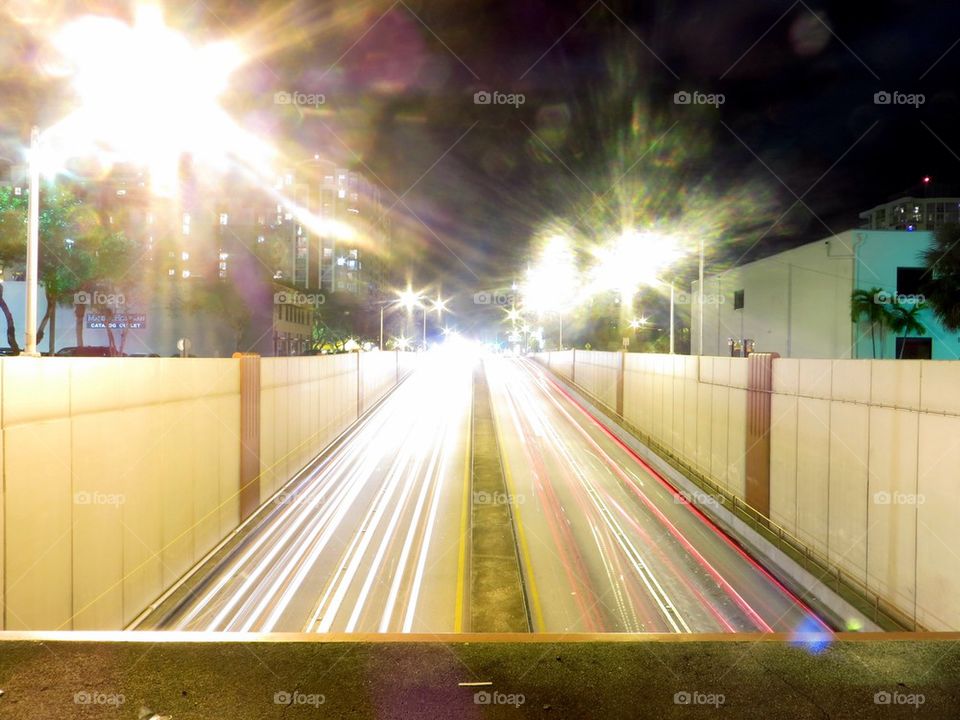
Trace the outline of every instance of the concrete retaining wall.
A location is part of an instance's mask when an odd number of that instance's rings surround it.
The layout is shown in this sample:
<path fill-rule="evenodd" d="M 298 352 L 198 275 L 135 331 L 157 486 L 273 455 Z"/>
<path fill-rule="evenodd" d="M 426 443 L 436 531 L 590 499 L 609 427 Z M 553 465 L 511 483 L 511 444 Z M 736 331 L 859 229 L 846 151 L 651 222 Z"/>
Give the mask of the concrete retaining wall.
<path fill-rule="evenodd" d="M 0 359 L 0 462 L 3 466 L 0 493 L 0 629 L 121 629 L 239 524 L 241 382 L 239 359 L 16 358 Z M 388 352 L 300 358 L 262 358 L 260 367 L 259 414 L 259 499 L 265 500 L 358 417 L 358 409 L 370 407 L 399 381 L 398 366 L 408 369 L 417 361 Z"/>
<path fill-rule="evenodd" d="M 771 445 L 771 519 L 827 554 L 833 563 L 860 577 L 869 587 L 930 630 L 960 628 L 960 522 L 960 363 L 945 361 L 797 360 L 775 360 Z"/>
<path fill-rule="evenodd" d="M 933 630 L 960 629 L 960 522 L 960 367 L 960 363 L 931 361 L 774 359 L 770 429 L 769 518 L 921 626 Z M 747 359 L 626 353 L 624 360 L 622 417 L 705 476 L 744 500 L 747 409 Z M 570 353 L 543 353 L 536 358 L 570 379 L 612 408 L 609 376 L 596 368 L 609 366 L 608 354 L 577 351 L 575 368 L 563 365 Z"/>

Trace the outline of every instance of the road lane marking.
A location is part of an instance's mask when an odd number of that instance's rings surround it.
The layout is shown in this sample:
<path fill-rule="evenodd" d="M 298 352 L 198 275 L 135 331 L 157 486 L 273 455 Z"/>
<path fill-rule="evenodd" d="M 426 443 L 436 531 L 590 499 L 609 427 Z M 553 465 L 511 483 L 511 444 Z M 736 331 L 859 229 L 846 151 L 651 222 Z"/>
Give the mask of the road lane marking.
<path fill-rule="evenodd" d="M 474 392 L 473 379 L 471 374 L 471 388 L 470 405 L 467 422 L 467 435 L 465 452 L 464 467 L 463 497 L 461 506 L 460 543 L 458 555 L 458 568 L 454 625 L 454 632 L 459 633 L 463 631 L 463 624 L 466 577 L 466 554 L 471 488 L 472 454 L 472 443 Z"/>

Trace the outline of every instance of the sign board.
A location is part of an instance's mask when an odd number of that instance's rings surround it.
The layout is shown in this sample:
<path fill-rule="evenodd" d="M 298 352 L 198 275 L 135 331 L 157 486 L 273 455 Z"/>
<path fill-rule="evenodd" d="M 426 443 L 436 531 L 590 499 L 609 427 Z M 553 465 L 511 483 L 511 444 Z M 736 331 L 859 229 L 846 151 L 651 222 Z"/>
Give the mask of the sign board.
<path fill-rule="evenodd" d="M 122 329 L 146 329 L 146 317 L 144 313 L 117 313 L 110 317 L 101 313 L 87 313 L 85 318 L 87 329 L 109 329 L 113 330 Z"/>

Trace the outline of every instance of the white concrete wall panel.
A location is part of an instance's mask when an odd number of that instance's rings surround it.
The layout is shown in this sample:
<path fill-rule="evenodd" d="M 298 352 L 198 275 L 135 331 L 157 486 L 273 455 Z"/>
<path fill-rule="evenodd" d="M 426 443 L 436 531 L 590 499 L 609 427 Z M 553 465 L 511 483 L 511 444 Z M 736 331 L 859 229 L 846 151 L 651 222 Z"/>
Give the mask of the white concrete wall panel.
<path fill-rule="evenodd" d="M 770 518 L 793 534 L 797 534 L 797 516 L 798 400 L 795 395 L 775 394 L 771 398 L 771 457 L 770 480 Z"/>
<path fill-rule="evenodd" d="M 870 411 L 869 485 L 868 490 L 867 584 L 871 589 L 913 617 L 915 612 L 916 545 L 917 525 L 917 463 L 919 448 L 919 413 L 889 408 L 873 407 Z"/>
<path fill-rule="evenodd" d="M 919 444 L 917 524 L 917 619 L 920 624 L 933 630 L 960 629 L 960 538 L 960 496 L 957 491 L 960 481 L 960 417 L 924 414 L 920 416 L 919 433 Z"/>
<path fill-rule="evenodd" d="M 869 408 L 865 405 L 837 402 L 832 402 L 830 410 L 830 448 L 828 537 L 829 559 L 835 565 L 845 570 L 862 582 L 866 581 L 868 489 L 869 419 Z"/>

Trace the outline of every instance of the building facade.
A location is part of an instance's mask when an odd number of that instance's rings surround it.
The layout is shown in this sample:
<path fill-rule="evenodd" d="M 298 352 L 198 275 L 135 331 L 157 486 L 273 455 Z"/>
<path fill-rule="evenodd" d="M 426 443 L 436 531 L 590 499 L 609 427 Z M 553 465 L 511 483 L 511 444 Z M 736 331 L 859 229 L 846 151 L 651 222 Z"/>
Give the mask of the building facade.
<path fill-rule="evenodd" d="M 859 214 L 862 229 L 875 230 L 923 231 L 933 231 L 945 224 L 957 224 L 960 220 L 960 197 L 903 197 L 872 208 Z"/>
<path fill-rule="evenodd" d="M 74 193 L 95 212 L 102 227 L 122 234 L 135 244 L 136 265 L 125 274 L 126 315 L 136 318 L 134 326 L 108 328 L 123 333 L 127 353 L 175 355 L 177 339 L 189 338 L 195 355 L 222 356 L 240 350 L 269 355 L 299 355 L 310 349 L 317 308 L 323 306 L 325 296 L 335 293 L 361 304 L 380 295 L 389 261 L 391 227 L 379 188 L 359 173 L 316 159 L 310 173 L 285 173 L 272 188 L 261 188 L 239 177 L 218 179 L 212 186 L 203 184 L 186 162 L 181 174 L 179 191 L 174 197 L 159 197 L 150 192 L 149 178 L 141 167 L 116 166 L 107 177 L 71 183 Z M 54 315 L 55 348 L 81 344 L 106 346 L 110 334 L 96 322 L 73 321 L 74 307 L 62 307 Z M 1 269 L 9 305 L 22 339 L 22 266 Z M 27 193 L 19 167 L 7 168 L 0 182 L 13 188 L 17 194 Z M 47 308 L 41 301 L 41 317 Z"/>
<path fill-rule="evenodd" d="M 888 331 L 874 331 L 864 322 L 854 323 L 851 318 L 851 294 L 856 290 L 881 289 L 876 303 L 914 303 L 923 300 L 918 287 L 923 271 L 921 253 L 931 245 L 932 233 L 924 231 L 911 232 L 851 230 L 704 278 L 703 305 L 703 353 L 710 355 L 733 355 L 744 340 L 752 341 L 754 351 L 779 353 L 783 357 L 829 358 L 926 358 L 948 360 L 960 358 L 960 338 L 942 328 L 931 309 L 922 310 L 918 318 L 927 331 L 920 336 L 896 336 Z M 698 285 L 695 281 L 691 292 L 692 352 L 698 354 L 700 302 L 696 302 Z"/>

